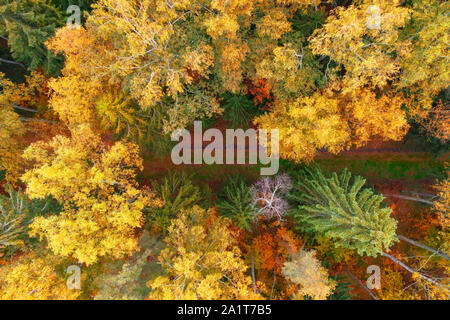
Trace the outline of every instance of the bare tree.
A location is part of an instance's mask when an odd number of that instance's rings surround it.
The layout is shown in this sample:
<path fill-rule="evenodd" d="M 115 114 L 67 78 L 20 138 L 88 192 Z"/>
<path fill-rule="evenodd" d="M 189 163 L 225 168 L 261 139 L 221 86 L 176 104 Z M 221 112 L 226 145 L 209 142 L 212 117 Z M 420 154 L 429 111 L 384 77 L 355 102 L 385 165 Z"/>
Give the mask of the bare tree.
<path fill-rule="evenodd" d="M 286 174 L 280 174 L 274 177 L 265 177 L 256 182 L 250 189 L 252 200 L 252 202 L 256 208 L 256 214 L 264 216 L 267 219 L 277 218 L 278 220 L 282 220 L 283 216 L 289 207 L 288 203 L 284 198 L 293 186 L 290 177 Z"/>

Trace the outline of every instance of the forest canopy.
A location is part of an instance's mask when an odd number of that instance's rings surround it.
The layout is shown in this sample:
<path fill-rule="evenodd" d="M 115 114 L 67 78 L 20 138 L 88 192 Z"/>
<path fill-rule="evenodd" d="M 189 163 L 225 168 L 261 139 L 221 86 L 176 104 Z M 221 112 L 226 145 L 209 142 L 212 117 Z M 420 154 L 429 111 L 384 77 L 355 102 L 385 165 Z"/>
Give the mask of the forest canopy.
<path fill-rule="evenodd" d="M 390 300 L 447 300 L 449 296 L 449 170 L 450 106 L 449 1 L 441 0 L 0 0 L 0 299 L 82 299 L 327 300 L 371 299 Z M 170 158 L 177 132 L 195 132 L 194 121 L 218 135 L 230 129 L 277 133 L 278 140 L 257 141 L 280 159 L 279 172 L 272 176 L 259 176 L 261 164 L 199 163 L 176 166 Z M 376 270 L 374 283 L 368 270 Z"/>

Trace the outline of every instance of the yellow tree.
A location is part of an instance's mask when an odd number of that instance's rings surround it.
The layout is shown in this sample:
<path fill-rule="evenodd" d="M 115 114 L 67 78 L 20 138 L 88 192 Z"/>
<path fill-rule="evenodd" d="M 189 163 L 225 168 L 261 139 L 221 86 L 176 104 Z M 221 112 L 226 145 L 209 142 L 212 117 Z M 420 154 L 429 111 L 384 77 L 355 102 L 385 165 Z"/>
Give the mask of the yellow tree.
<path fill-rule="evenodd" d="M 0 268 L 0 300 L 72 300 L 77 298 L 81 291 L 69 289 L 66 283 L 66 279 L 57 273 L 55 269 L 55 265 L 58 261 L 54 257 L 47 255 L 42 257 L 32 253 L 28 253 L 17 260 Z"/>
<path fill-rule="evenodd" d="M 22 159 L 21 158 L 21 154 L 23 147 L 21 138 L 25 131 L 23 124 L 19 119 L 19 115 L 10 109 L 2 108 L 0 106 L 0 140 L 2 141 L 0 145 L 0 170 L 5 170 L 6 174 L 6 180 L 11 182 L 17 179 L 17 175 L 21 168 Z"/>
<path fill-rule="evenodd" d="M 280 156 L 297 161 L 309 161 L 313 159 L 319 149 L 337 153 L 352 146 L 360 147 L 365 145 L 374 138 L 385 140 L 399 140 L 403 138 L 409 128 L 405 111 L 401 108 L 407 101 L 401 95 L 389 94 L 378 96 L 372 91 L 366 88 L 362 89 L 356 89 L 349 94 L 337 93 L 333 89 L 341 84 L 332 84 L 325 90 L 315 92 L 311 97 L 300 97 L 295 100 L 285 99 L 277 101 L 274 107 L 270 112 L 256 118 L 254 122 L 261 128 L 269 130 L 273 128 L 279 129 Z"/>
<path fill-rule="evenodd" d="M 402 6 L 400 0 L 376 0 L 372 1 L 364 0 L 346 7 L 337 7 L 327 19 L 325 25 L 321 28 L 316 30 L 310 38 L 310 46 L 314 54 L 328 56 L 334 61 L 343 67 L 345 74 L 342 80 L 344 84 L 343 89 L 345 93 L 364 86 L 375 87 L 383 87 L 398 76 L 401 66 L 401 62 L 398 54 L 407 51 L 409 42 L 400 41 L 401 29 L 408 21 L 411 10 Z"/>
<path fill-rule="evenodd" d="M 315 257 L 316 253 L 315 251 L 306 251 L 302 249 L 293 255 L 291 261 L 285 262 L 282 271 L 284 276 L 295 284 L 301 286 L 297 293 L 301 296 L 309 296 L 316 300 L 325 300 L 333 291 L 337 283 L 329 279 L 327 270 L 322 266 L 319 260 Z"/>
<path fill-rule="evenodd" d="M 31 116 L 39 111 L 34 107 L 39 107 L 39 97 L 42 93 L 42 87 L 45 80 L 44 76 L 34 71 L 30 76 L 26 76 L 25 83 L 16 84 L 6 78 L 4 74 L 0 72 L 0 86 L 1 90 L 0 97 L 0 170 L 6 170 L 6 180 L 12 183 L 16 182 L 24 165 L 21 155 L 22 151 L 25 147 L 24 136 L 26 134 L 28 125 L 24 124 L 25 121 L 33 121 L 33 119 L 24 116 L 20 117 L 15 111 L 20 111 Z"/>
<path fill-rule="evenodd" d="M 316 81 L 320 78 L 321 72 L 318 67 L 309 48 L 303 48 L 300 44 L 288 43 L 282 46 L 276 46 L 269 55 L 256 64 L 256 78 L 267 79 L 275 94 L 278 99 L 283 99 L 291 97 L 296 98 L 301 93 L 306 95 L 312 93 L 317 87 Z"/>
<path fill-rule="evenodd" d="M 118 258 L 137 250 L 137 240 L 133 232 L 143 224 L 142 211 L 145 207 L 159 204 L 148 191 L 139 190 L 135 181 L 136 169 L 142 169 L 142 161 L 139 156 L 138 148 L 135 144 L 118 142 L 111 146 L 104 144 L 87 125 L 82 125 L 72 130 L 70 137 L 58 136 L 48 143 L 38 142 L 27 148 L 24 153 L 24 159 L 34 162 L 34 167 L 26 172 L 21 179 L 27 184 L 27 193 L 31 199 L 52 196 L 63 205 L 63 211 L 58 215 L 36 218 L 31 225 L 31 234 L 47 240 L 49 248 L 57 255 L 76 258 L 80 263 L 92 264 L 102 257 L 107 256 Z"/>
<path fill-rule="evenodd" d="M 65 64 L 62 77 L 52 79 L 49 83 L 52 93 L 50 101 L 50 105 L 54 111 L 58 114 L 59 118 L 70 126 L 82 123 L 92 123 L 95 119 L 95 113 L 94 104 L 97 99 L 107 88 L 107 83 L 101 79 L 99 75 L 102 71 L 97 69 L 96 73 L 90 72 L 96 65 L 101 63 L 108 57 L 106 48 L 95 44 L 95 40 L 85 29 L 66 26 L 57 30 L 54 37 L 47 42 L 47 47 L 57 53 L 64 52 L 65 60 Z"/>
<path fill-rule="evenodd" d="M 273 128 L 279 129 L 280 156 L 297 161 L 310 161 L 316 154 L 318 149 L 325 149 L 333 153 L 337 153 L 343 150 L 346 146 L 350 136 L 350 132 L 344 117 L 340 114 L 339 105 L 339 100 L 332 97 L 328 97 L 325 92 L 317 92 L 310 97 L 300 97 L 293 101 L 289 100 L 283 101 L 279 101 L 271 112 L 263 115 L 255 119 L 255 123 L 259 125 L 260 128 L 269 130 Z"/>
<path fill-rule="evenodd" d="M 164 0 L 99 0 L 93 6 L 93 11 L 87 20 L 85 29 L 65 27 L 56 31 L 55 37 L 48 42 L 49 48 L 66 56 L 66 63 L 62 77 L 54 80 L 51 84 L 53 90 L 52 107 L 60 114 L 64 121 L 73 122 L 91 121 L 97 116 L 94 105 L 102 91 L 124 90 L 143 110 L 156 110 L 163 105 L 167 118 L 163 128 L 166 133 L 180 127 L 184 127 L 197 118 L 211 116 L 222 112 L 217 99 L 218 94 L 230 91 L 237 93 L 242 91 L 244 78 L 258 78 L 256 67 L 261 61 L 274 59 L 274 50 L 279 46 L 278 42 L 291 30 L 289 18 L 301 7 L 317 5 L 317 1 L 298 0 L 274 1 L 253 1 L 249 0 L 225 1 L 188 0 L 168 2 Z M 293 68 L 286 77 L 292 87 L 294 80 L 301 79 Z M 293 52 L 300 52 L 298 45 L 293 44 Z M 278 68 L 275 73 L 286 73 L 286 69 Z M 301 74 L 307 75 L 309 69 L 305 68 Z"/>
<path fill-rule="evenodd" d="M 101 65 L 108 65 L 111 61 L 109 52 L 114 50 L 109 45 L 100 45 L 96 39 L 83 28 L 67 26 L 57 30 L 56 35 L 47 42 L 47 46 L 55 52 L 65 54 L 65 64 L 62 77 L 50 79 L 49 86 L 52 90 L 50 105 L 62 121 L 69 126 L 74 126 L 84 123 L 88 123 L 97 128 L 129 136 L 131 131 L 139 133 L 143 122 L 139 118 L 134 116 L 135 111 L 132 105 L 131 100 L 120 87 L 120 81 L 115 77 L 109 75 L 107 78 Z"/>
<path fill-rule="evenodd" d="M 382 269 L 381 280 L 381 284 L 380 289 L 377 293 L 377 297 L 382 300 L 416 300 L 420 299 L 420 296 L 412 290 L 405 290 L 405 288 L 408 289 L 407 285 L 404 280 L 402 273 L 394 270 L 390 267 L 385 267 Z"/>
<path fill-rule="evenodd" d="M 402 72 L 399 85 L 402 88 L 410 88 L 415 95 L 419 107 L 427 109 L 431 108 L 432 96 L 436 95 L 439 91 L 447 88 L 450 80 L 450 72 L 449 41 L 448 36 L 450 33 L 450 22 L 448 18 L 448 13 L 450 9 L 450 2 L 441 0 L 417 0 L 413 2 L 412 21 L 410 27 L 411 31 L 407 33 L 408 39 L 411 43 L 411 48 L 401 54 L 401 62 Z"/>
<path fill-rule="evenodd" d="M 359 89 L 346 96 L 344 96 L 340 99 L 343 106 L 344 113 L 347 117 L 352 133 L 351 144 L 359 147 L 364 146 L 368 142 L 375 137 L 385 140 L 392 140 L 397 141 L 402 139 L 406 134 L 409 128 L 405 112 L 402 108 L 406 101 L 402 96 L 393 94 L 387 94 L 379 97 L 373 92 L 367 89 Z"/>
<path fill-rule="evenodd" d="M 169 233 L 165 240 L 167 248 L 162 251 L 159 257 L 159 261 L 167 274 L 156 278 L 148 283 L 152 290 L 149 296 L 150 299 L 257 299 L 261 297 L 252 290 L 252 280 L 246 273 L 247 267 L 241 257 L 241 253 L 236 244 L 228 228 L 228 221 L 218 216 L 211 210 L 207 211 L 195 205 L 192 209 L 180 212 L 178 218 L 174 221 L 169 229 Z"/>

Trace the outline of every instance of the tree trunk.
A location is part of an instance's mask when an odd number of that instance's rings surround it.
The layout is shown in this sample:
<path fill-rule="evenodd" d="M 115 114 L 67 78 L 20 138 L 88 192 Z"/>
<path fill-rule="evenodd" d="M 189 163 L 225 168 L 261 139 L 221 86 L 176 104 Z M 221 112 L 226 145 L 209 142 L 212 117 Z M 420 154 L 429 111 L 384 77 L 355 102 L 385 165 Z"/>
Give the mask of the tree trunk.
<path fill-rule="evenodd" d="M 348 273 L 350 277 L 366 291 L 373 299 L 374 300 L 379 300 L 363 283 L 354 275 L 349 271 L 347 270 L 346 272 Z"/>
<path fill-rule="evenodd" d="M 424 203 L 425 204 L 434 205 L 434 202 L 427 200 L 415 197 L 406 196 L 400 195 L 388 194 L 384 196 L 397 198 L 418 202 Z"/>
<path fill-rule="evenodd" d="M 272 300 L 274 290 L 276 281 L 276 274 L 275 269 L 273 273 L 274 275 L 273 282 L 271 292 L 269 301 L 270 300 Z"/>
<path fill-rule="evenodd" d="M 13 108 L 29 112 L 38 113 L 38 111 L 36 110 L 24 107 L 15 105 L 11 105 Z"/>
<path fill-rule="evenodd" d="M 438 250 L 434 249 L 414 240 L 413 240 L 401 235 L 397 235 L 397 238 L 415 246 L 419 247 L 426 250 L 434 253 L 446 259 L 446 260 L 450 260 L 450 257 L 446 254 Z"/>
<path fill-rule="evenodd" d="M 255 271 L 254 264 L 253 253 L 251 256 L 251 273 L 253 285 L 253 290 L 256 295 L 256 286 Z"/>
<path fill-rule="evenodd" d="M 26 69 L 25 65 L 22 64 L 22 63 L 11 60 L 6 59 L 2 58 L 0 58 L 0 62 L 1 62 L 17 65 L 24 69 Z"/>
<path fill-rule="evenodd" d="M 412 274 L 415 273 L 420 277 L 423 279 L 436 285 L 440 288 L 443 289 L 442 285 L 438 282 L 437 281 L 422 274 L 414 270 L 399 260 L 392 256 L 384 252 L 382 252 L 382 256 L 389 258 L 391 260 Z"/>

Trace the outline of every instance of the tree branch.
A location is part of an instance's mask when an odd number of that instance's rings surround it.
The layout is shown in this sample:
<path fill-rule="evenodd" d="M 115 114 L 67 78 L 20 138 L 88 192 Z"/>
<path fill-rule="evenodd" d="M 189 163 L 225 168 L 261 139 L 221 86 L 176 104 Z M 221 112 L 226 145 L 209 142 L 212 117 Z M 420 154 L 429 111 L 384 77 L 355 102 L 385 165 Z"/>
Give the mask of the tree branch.
<path fill-rule="evenodd" d="M 389 258 L 391 260 L 406 270 L 412 274 L 416 274 L 423 279 L 429 282 L 434 284 L 440 288 L 443 289 L 442 285 L 438 282 L 437 281 L 422 274 L 414 270 L 399 260 L 392 256 L 384 252 L 382 252 L 382 256 Z"/>
<path fill-rule="evenodd" d="M 38 111 L 33 109 L 28 108 L 16 105 L 11 105 L 13 108 L 25 111 L 36 113 L 38 113 Z"/>
<path fill-rule="evenodd" d="M 256 286 L 255 271 L 254 264 L 253 253 L 251 256 L 251 273 L 253 285 L 253 290 L 256 295 Z"/>
<path fill-rule="evenodd" d="M 446 254 L 445 253 L 438 250 L 432 248 L 426 245 L 401 235 L 397 235 L 397 238 L 413 245 L 421 248 L 434 253 L 446 259 L 446 260 L 450 260 L 450 257 Z"/>
<path fill-rule="evenodd" d="M 385 196 L 397 198 L 414 201 L 423 203 L 431 205 L 434 205 L 434 202 L 420 198 L 414 197 L 405 196 L 401 195 L 387 194 Z"/>
<path fill-rule="evenodd" d="M 373 299 L 374 300 L 379 300 L 363 283 L 354 275 L 350 271 L 346 270 L 346 271 L 352 279 L 364 289 Z"/>
<path fill-rule="evenodd" d="M 24 66 L 22 63 L 11 60 L 5 59 L 0 57 L 0 62 L 1 62 L 17 65 L 21 67 L 26 70 L 25 64 Z"/>

